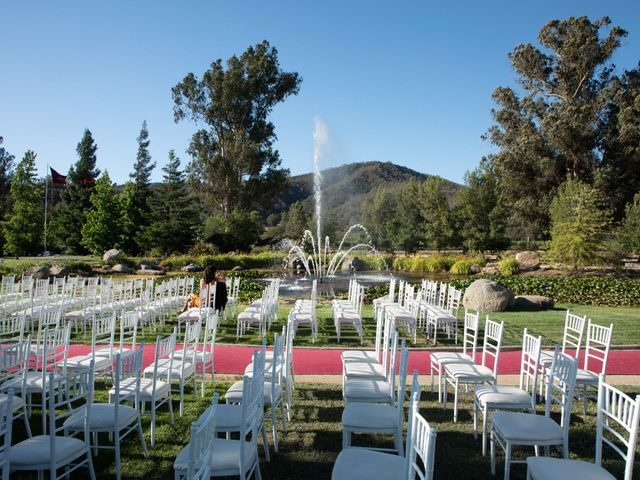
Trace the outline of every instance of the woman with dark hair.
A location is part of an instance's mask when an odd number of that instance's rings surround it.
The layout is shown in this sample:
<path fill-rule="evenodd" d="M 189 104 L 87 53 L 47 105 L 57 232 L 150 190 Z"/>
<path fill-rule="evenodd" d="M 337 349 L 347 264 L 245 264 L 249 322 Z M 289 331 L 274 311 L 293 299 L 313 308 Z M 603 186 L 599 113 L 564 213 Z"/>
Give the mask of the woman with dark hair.
<path fill-rule="evenodd" d="M 226 284 L 226 278 L 221 274 L 217 273 L 216 267 L 211 266 L 207 266 L 203 273 L 203 277 L 200 281 L 199 294 L 192 294 L 188 297 L 182 310 L 178 314 L 182 313 L 191 308 L 199 307 L 201 298 L 212 297 L 213 288 L 215 290 L 215 304 L 208 306 L 213 306 L 217 312 L 224 310 L 228 300 Z"/>

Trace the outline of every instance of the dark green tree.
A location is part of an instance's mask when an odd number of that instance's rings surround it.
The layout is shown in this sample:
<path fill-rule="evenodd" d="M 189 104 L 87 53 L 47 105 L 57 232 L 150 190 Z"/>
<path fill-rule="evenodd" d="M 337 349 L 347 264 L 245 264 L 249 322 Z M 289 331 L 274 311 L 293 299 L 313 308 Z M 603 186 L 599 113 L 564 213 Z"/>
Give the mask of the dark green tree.
<path fill-rule="evenodd" d="M 12 206 L 6 220 L 2 223 L 5 240 L 5 249 L 9 254 L 18 255 L 31 255 L 41 252 L 42 244 L 42 237 L 44 225 L 43 196 L 42 184 L 37 180 L 35 162 L 36 154 L 29 149 L 18 164 L 11 181 L 10 190 L 12 201 Z"/>
<path fill-rule="evenodd" d="M 203 238 L 205 242 L 213 244 L 221 251 L 226 252 L 238 250 L 241 251 L 249 251 L 260 239 L 264 229 L 259 213 L 255 211 L 250 212 L 238 209 L 233 209 L 230 219 L 224 219 L 221 214 L 213 214 L 205 219 Z"/>
<path fill-rule="evenodd" d="M 430 177 L 422 183 L 420 190 L 420 195 L 417 203 L 422 221 L 420 226 L 426 247 L 440 250 L 450 245 L 454 234 L 453 217 L 448 202 L 447 196 L 444 190 L 446 183 L 441 177 Z"/>
<path fill-rule="evenodd" d="M 483 159 L 480 166 L 465 175 L 465 187 L 459 191 L 455 211 L 458 227 L 458 234 L 466 251 L 483 252 L 489 250 L 497 250 L 507 247 L 509 242 L 505 235 L 507 216 L 507 211 L 500 202 L 496 178 L 491 165 L 487 160 Z"/>
<path fill-rule="evenodd" d="M 286 216 L 286 224 L 284 229 L 283 236 L 293 239 L 301 239 L 304 233 L 304 230 L 309 228 L 310 216 L 306 211 L 302 202 L 298 201 L 292 204 L 289 209 Z"/>
<path fill-rule="evenodd" d="M 150 243 L 163 254 L 186 251 L 194 242 L 195 225 L 199 223 L 199 218 L 193 205 L 193 199 L 189 193 L 186 183 L 184 172 L 180 170 L 180 160 L 172 149 L 169 153 L 169 163 L 161 169 L 164 173 L 163 180 L 154 199 L 153 206 L 153 222 L 149 229 Z"/>
<path fill-rule="evenodd" d="M 418 201 L 420 194 L 420 184 L 414 180 L 410 180 L 400 194 L 398 198 L 398 203 L 396 211 L 398 226 L 397 231 L 394 237 L 394 246 L 396 249 L 413 252 L 421 246 L 422 236 L 420 229 L 422 222 Z"/>
<path fill-rule="evenodd" d="M 3 137 L 0 136 L 0 222 L 4 221 L 9 210 L 11 203 L 10 189 L 13 173 L 15 166 L 14 162 L 15 156 L 6 151 L 6 149 L 2 146 L 3 142 Z M 4 251 L 4 237 L 0 232 L 0 252 Z"/>
<path fill-rule="evenodd" d="M 90 196 L 91 209 L 85 212 L 86 221 L 82 227 L 82 245 L 94 254 L 99 255 L 105 251 L 118 246 L 121 239 L 121 211 L 119 198 L 114 185 L 109 176 L 106 169 L 96 183 L 93 191 Z"/>
<path fill-rule="evenodd" d="M 619 143 L 628 144 L 615 134 L 622 116 L 621 85 L 626 85 L 626 100 L 631 101 L 637 88 L 630 79 L 637 73 L 629 74 L 622 81 L 615 76 L 611 58 L 628 32 L 612 25 L 607 17 L 593 22 L 585 17 L 571 17 L 564 21 L 552 20 L 541 29 L 538 36 L 542 49 L 530 44 L 519 44 L 509 56 L 517 75 L 517 81 L 523 92 L 520 96 L 514 89 L 507 87 L 497 88 L 492 96 L 499 107 L 491 112 L 497 124 L 489 129 L 487 136 L 500 150 L 489 158 L 494 167 L 500 192 L 512 207 L 518 223 L 529 225 L 538 236 L 548 231 L 550 203 L 556 188 L 567 178 L 575 178 L 592 184 L 599 171 L 613 162 L 624 170 L 638 164 L 630 161 L 631 152 Z M 627 192 L 614 201 L 624 204 L 630 200 Z M 608 185 L 614 188 L 615 176 L 608 176 Z M 637 191 L 640 185 L 632 186 Z"/>
<path fill-rule="evenodd" d="M 149 237 L 146 230 L 151 223 L 150 215 L 153 192 L 151 189 L 151 183 L 150 176 L 156 164 L 151 161 L 151 156 L 148 149 L 150 144 L 149 135 L 146 121 L 144 121 L 137 139 L 138 149 L 133 171 L 129 176 L 133 182 L 133 205 L 130 211 L 131 219 L 136 227 L 135 231 L 129 233 L 133 235 L 129 242 L 129 248 L 127 251 L 133 253 L 139 253 L 145 251 L 149 246 L 146 241 Z"/>
<path fill-rule="evenodd" d="M 640 254 L 640 191 L 634 197 L 632 202 L 626 205 L 625 216 L 618 230 L 618 240 L 626 253 L 633 253 Z"/>
<path fill-rule="evenodd" d="M 118 247 L 123 249 L 128 254 L 136 254 L 139 250 L 139 240 L 144 243 L 140 227 L 140 212 L 136 200 L 137 186 L 131 181 L 127 181 L 124 186 L 122 191 L 119 196 L 120 210 L 120 238 L 118 242 Z"/>
<path fill-rule="evenodd" d="M 205 194 L 207 211 L 220 213 L 227 222 L 236 208 L 250 210 L 272 199 L 273 195 L 286 185 L 288 171 L 280 168 L 281 161 L 278 151 L 274 149 L 275 126 L 267 119 L 275 105 L 298 93 L 301 80 L 297 73 L 284 71 L 280 68 L 276 49 L 265 41 L 247 49 L 240 57 L 234 56 L 227 60 L 225 68 L 221 59 L 216 60 L 199 80 L 192 72 L 172 89 L 174 104 L 174 120 L 178 122 L 188 117 L 203 126 L 192 137 L 189 149 L 192 159 L 190 171 Z"/>
<path fill-rule="evenodd" d="M 85 129 L 83 136 L 77 147 L 78 161 L 69 169 L 66 188 L 62 191 L 60 205 L 52 219 L 51 233 L 57 248 L 68 253 L 83 253 L 87 251 L 82 243 L 82 227 L 85 221 L 85 214 L 91 207 L 90 198 L 100 171 L 96 167 L 96 155 L 97 147 L 90 131 Z"/>
<path fill-rule="evenodd" d="M 363 222 L 371 237 L 373 244 L 379 249 L 388 249 L 393 248 L 397 225 L 396 211 L 397 207 L 396 197 L 385 188 L 381 186 L 377 188 L 376 192 L 372 201 L 364 203 L 363 208 Z"/>
<path fill-rule="evenodd" d="M 569 179 L 558 188 L 552 201 L 550 210 L 552 224 L 549 257 L 557 261 L 568 265 L 575 269 L 581 266 L 589 265 L 598 260 L 611 222 L 611 213 L 607 208 L 604 196 L 595 188 L 585 183 L 575 179 Z"/>

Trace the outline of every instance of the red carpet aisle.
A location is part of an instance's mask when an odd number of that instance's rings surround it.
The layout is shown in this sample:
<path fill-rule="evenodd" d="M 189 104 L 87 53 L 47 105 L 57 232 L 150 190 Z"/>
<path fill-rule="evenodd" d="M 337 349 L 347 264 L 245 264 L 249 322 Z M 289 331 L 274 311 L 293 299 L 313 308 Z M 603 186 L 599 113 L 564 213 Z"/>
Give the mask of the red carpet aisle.
<path fill-rule="evenodd" d="M 305 375 L 318 374 L 316 375 L 332 374 L 337 375 L 342 373 L 341 350 L 335 349 L 303 348 L 294 348 L 294 366 L 296 374 Z M 215 372 L 223 374 L 240 374 L 244 372 L 244 368 L 251 360 L 252 351 L 257 347 L 228 345 L 216 345 L 215 350 Z M 640 375 L 640 349 L 632 350 L 612 350 L 609 355 L 607 374 L 626 375 Z M 519 374 L 521 351 L 503 351 L 500 356 L 499 367 L 499 374 Z M 417 368 L 420 374 L 429 374 L 429 352 L 424 350 L 410 351 L 409 362 L 409 372 Z M 85 345 L 70 345 L 69 350 L 70 356 L 90 353 L 90 347 Z M 155 345 L 146 345 L 143 362 L 145 367 L 153 362 Z M 481 354 L 477 354 L 479 362 Z"/>

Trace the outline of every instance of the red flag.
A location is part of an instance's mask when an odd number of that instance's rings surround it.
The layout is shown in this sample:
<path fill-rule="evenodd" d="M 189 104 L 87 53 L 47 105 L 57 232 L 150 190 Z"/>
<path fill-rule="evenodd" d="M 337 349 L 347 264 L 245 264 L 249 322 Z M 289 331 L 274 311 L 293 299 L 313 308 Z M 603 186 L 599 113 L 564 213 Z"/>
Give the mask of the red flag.
<path fill-rule="evenodd" d="M 62 175 L 51 167 L 50 168 L 51 174 L 52 184 L 57 184 L 66 185 L 67 180 L 67 176 Z"/>
<path fill-rule="evenodd" d="M 94 179 L 81 179 L 80 182 L 83 183 L 96 183 L 96 180 Z"/>

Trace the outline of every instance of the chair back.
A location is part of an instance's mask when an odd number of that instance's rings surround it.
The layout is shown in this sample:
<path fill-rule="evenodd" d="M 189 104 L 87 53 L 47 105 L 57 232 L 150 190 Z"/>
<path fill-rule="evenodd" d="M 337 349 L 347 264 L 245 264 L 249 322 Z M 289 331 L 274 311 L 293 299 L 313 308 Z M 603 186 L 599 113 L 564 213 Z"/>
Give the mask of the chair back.
<path fill-rule="evenodd" d="M 430 427 L 428 423 L 419 412 L 419 405 L 421 390 L 418 381 L 418 374 L 415 370 L 413 377 L 408 424 L 407 429 L 405 471 L 404 478 L 410 480 L 414 480 L 416 476 L 422 480 L 431 480 L 433 476 L 435 453 L 436 430 Z"/>
<path fill-rule="evenodd" d="M 387 373 L 392 347 L 391 349 L 391 344 L 393 340 L 393 336 L 395 331 L 395 323 L 391 317 L 386 317 L 384 324 L 384 333 L 382 345 L 382 362 L 383 370 Z"/>
<path fill-rule="evenodd" d="M 138 323 L 138 319 L 137 312 L 122 312 L 120 320 L 120 326 L 119 347 L 121 349 L 127 345 L 131 345 L 131 349 L 134 350 L 136 346 Z"/>
<path fill-rule="evenodd" d="M 95 355 L 96 349 L 102 346 L 106 346 L 109 350 L 109 358 L 112 358 L 115 333 L 116 319 L 116 311 L 100 315 L 94 315 L 92 322 L 92 354 Z"/>
<path fill-rule="evenodd" d="M 606 375 L 606 370 L 611 342 L 613 327 L 612 323 L 608 327 L 595 324 L 588 320 L 586 345 L 584 363 L 584 369 L 602 375 Z"/>
<path fill-rule="evenodd" d="M 208 480 L 210 476 L 211 459 L 213 451 L 213 444 L 215 437 L 215 431 L 218 397 L 218 393 L 214 393 L 211 406 L 195 421 L 191 425 L 191 434 L 189 444 L 189 452 L 186 473 L 186 480 Z"/>
<path fill-rule="evenodd" d="M 394 400 L 395 393 L 394 389 L 395 385 L 397 362 L 397 351 L 398 341 L 399 337 L 397 332 L 394 331 L 392 335 L 390 350 L 389 355 L 389 364 L 387 374 L 387 380 L 391 386 L 391 400 Z"/>
<path fill-rule="evenodd" d="M 538 378 L 540 362 L 541 349 L 543 338 L 542 336 L 535 337 L 528 333 L 528 331 L 525 327 L 523 335 L 523 342 L 521 360 L 521 365 L 519 383 L 520 389 L 527 391 L 531 388 L 532 411 L 535 411 L 536 399 L 536 390 Z"/>
<path fill-rule="evenodd" d="M 3 438 L 0 441 L 0 470 L 2 473 L 2 480 L 8 480 L 10 472 L 9 453 L 11 448 L 12 438 L 13 410 L 13 401 L 14 393 L 12 388 L 7 391 L 6 397 L 0 400 L 0 436 Z"/>
<path fill-rule="evenodd" d="M 567 310 L 565 319 L 565 323 L 562 346 L 562 353 L 567 353 L 567 349 L 570 348 L 575 350 L 575 352 L 572 356 L 577 359 L 579 355 L 586 322 L 586 316 L 581 317 L 571 313 L 570 310 Z"/>
<path fill-rule="evenodd" d="M 404 413 L 404 403 L 406 390 L 407 378 L 408 353 L 408 349 L 406 346 L 406 341 L 402 339 L 401 346 L 401 356 L 398 384 L 397 383 L 396 404 L 396 409 L 398 417 L 398 424 L 402 425 Z"/>
<path fill-rule="evenodd" d="M 503 335 L 504 325 L 504 321 L 499 322 L 492 321 L 487 315 L 485 326 L 482 359 L 482 365 L 489 368 L 493 371 L 494 380 L 497 380 L 498 365 Z M 491 367 L 488 366 L 491 362 Z"/>
<path fill-rule="evenodd" d="M 576 359 L 559 351 L 556 347 L 549 375 L 547 381 L 547 390 L 545 406 L 545 416 L 549 417 L 554 402 L 560 406 L 561 412 L 561 427 L 563 428 L 564 444 L 568 449 L 568 439 L 570 418 L 573 402 L 574 390 L 577 372 L 577 363 Z"/>
<path fill-rule="evenodd" d="M 152 396 L 155 397 L 158 380 L 166 381 L 167 383 L 171 383 L 171 377 L 173 369 L 173 360 L 175 349 L 177 333 L 177 328 L 174 327 L 173 333 L 169 336 L 163 338 L 158 335 L 156 342 L 155 356 L 153 365 Z M 162 368 L 163 371 L 161 375 L 157 369 Z M 159 378 L 161 376 L 164 378 Z"/>
<path fill-rule="evenodd" d="M 624 480 L 632 480 L 633 475 L 634 459 L 638 437 L 640 418 L 640 394 L 632 398 L 614 387 L 604 382 L 604 377 L 601 374 L 599 384 L 596 439 L 596 450 L 595 461 L 596 465 L 601 465 L 603 444 L 608 445 L 625 460 L 625 471 Z"/>
<path fill-rule="evenodd" d="M 440 285 L 438 292 L 437 306 L 443 308 L 445 308 L 446 304 L 447 294 L 448 284 L 441 282 Z"/>
<path fill-rule="evenodd" d="M 21 341 L 23 340 L 24 332 L 26 321 L 26 313 L 24 312 L 18 315 L 0 317 L 0 341 L 4 342 Z"/>
<path fill-rule="evenodd" d="M 84 441 L 88 452 L 90 448 L 90 423 L 91 407 L 93 403 L 94 383 L 94 365 L 92 359 L 88 368 L 78 369 L 63 375 L 49 374 L 47 385 L 49 390 L 48 399 L 48 430 L 49 434 L 51 458 L 58 458 L 56 451 L 56 436 L 64 436 L 65 432 L 64 421 L 81 409 L 83 413 L 83 425 Z"/>
<path fill-rule="evenodd" d="M 263 342 L 263 348 L 259 350 L 254 350 L 253 360 L 254 370 L 251 378 L 243 376 L 243 398 L 241 410 L 240 435 L 240 478 L 249 478 L 252 471 L 243 471 L 247 463 L 246 459 L 250 454 L 246 440 L 249 435 L 253 448 L 257 448 L 257 444 L 258 430 L 260 426 L 259 422 L 262 417 L 261 413 L 264 408 L 264 377 L 265 355 L 265 345 Z M 249 395 L 245 397 L 248 391 Z"/>
<path fill-rule="evenodd" d="M 392 277 L 389 284 L 388 301 L 392 302 L 395 300 L 395 296 L 396 278 Z"/>
<path fill-rule="evenodd" d="M 473 313 L 465 309 L 465 318 L 463 334 L 463 354 L 469 355 L 475 362 L 475 358 L 479 331 L 479 324 L 480 312 Z"/>
<path fill-rule="evenodd" d="M 21 399 L 26 399 L 26 384 L 31 342 L 31 335 L 28 335 L 27 339 L 3 348 L 0 352 L 0 392 L 6 393 L 10 390 L 14 391 Z"/>

